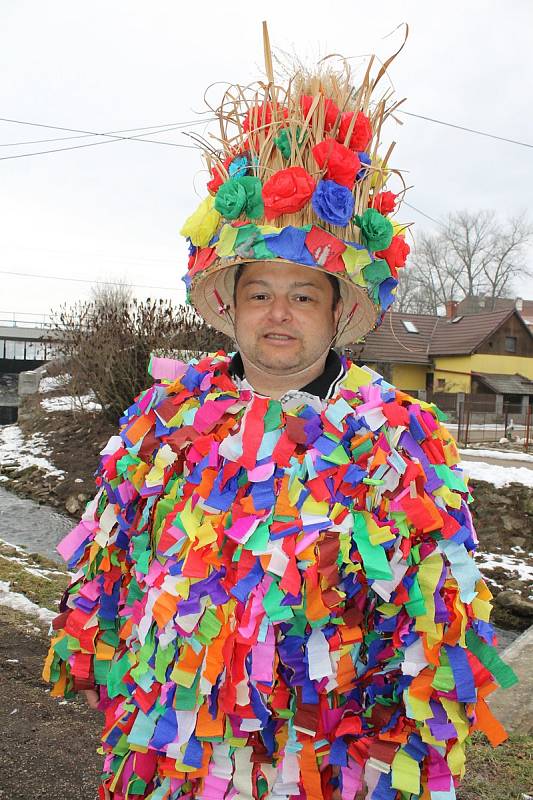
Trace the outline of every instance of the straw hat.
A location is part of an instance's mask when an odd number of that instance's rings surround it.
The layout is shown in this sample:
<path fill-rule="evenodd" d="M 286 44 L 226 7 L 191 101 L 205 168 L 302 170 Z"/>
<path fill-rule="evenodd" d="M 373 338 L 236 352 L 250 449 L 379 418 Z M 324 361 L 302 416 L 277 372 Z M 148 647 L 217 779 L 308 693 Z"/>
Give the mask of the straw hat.
<path fill-rule="evenodd" d="M 338 279 L 344 306 L 335 344 L 341 345 L 357 341 L 380 323 L 387 308 L 392 304 L 397 283 L 397 269 L 403 267 L 409 250 L 404 235 L 406 227 L 389 219 L 403 193 L 385 190 L 388 177 L 401 174 L 388 165 L 394 142 L 381 159 L 378 153 L 382 123 L 400 104 L 393 102 L 391 90 L 374 103 L 370 97 L 392 58 L 371 79 L 372 58 L 359 88 L 355 89 L 347 66 L 339 75 L 324 59 L 316 75 L 299 70 L 284 87 L 275 84 L 267 28 L 263 22 L 267 82 L 248 87 L 232 86 L 227 90 L 219 107 L 213 110 L 221 127 L 216 150 L 205 141 L 204 154 L 211 177 L 207 185 L 208 194 L 180 230 L 189 239 L 190 253 L 188 271 L 184 278 L 190 302 L 208 323 L 231 337 L 233 333 L 233 289 L 236 266 L 257 260 L 296 263 L 334 275 Z"/>

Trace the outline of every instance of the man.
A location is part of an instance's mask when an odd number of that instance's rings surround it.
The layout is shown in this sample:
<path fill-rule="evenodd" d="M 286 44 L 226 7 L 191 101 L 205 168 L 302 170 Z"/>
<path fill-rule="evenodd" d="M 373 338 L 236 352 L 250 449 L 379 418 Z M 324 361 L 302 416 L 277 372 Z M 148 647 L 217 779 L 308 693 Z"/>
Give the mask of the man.
<path fill-rule="evenodd" d="M 270 74 L 263 103 L 221 103 L 221 126 L 235 124 L 240 134 L 223 140 L 224 154 L 213 166 L 208 196 L 182 229 L 192 246 L 187 281 L 191 302 L 208 322 L 236 339 L 238 351 L 232 358 L 219 353 L 188 364 L 154 357 L 150 368 L 156 383 L 134 401 L 102 455 L 96 497 L 59 549 L 76 573 L 61 606 L 45 671 L 58 695 L 81 689 L 105 714 L 102 742 L 105 759 L 100 798 L 227 800 L 326 800 L 330 798 L 451 798 L 464 766 L 464 742 L 471 729 L 485 729 L 494 743 L 505 738 L 484 702 L 496 679 L 508 686 L 514 679 L 492 649 L 493 633 L 488 620 L 490 595 L 470 554 L 476 543 L 457 452 L 436 408 L 398 391 L 372 370 L 342 363 L 332 346 L 357 340 L 378 322 L 389 303 L 408 247 L 388 216 L 394 203 L 382 188 L 387 172 L 377 158 L 377 132 L 386 109 L 378 103 L 372 116 L 365 115 L 374 83 L 367 78 L 359 93 L 330 73 L 302 82 L 297 75 L 284 95 Z"/>

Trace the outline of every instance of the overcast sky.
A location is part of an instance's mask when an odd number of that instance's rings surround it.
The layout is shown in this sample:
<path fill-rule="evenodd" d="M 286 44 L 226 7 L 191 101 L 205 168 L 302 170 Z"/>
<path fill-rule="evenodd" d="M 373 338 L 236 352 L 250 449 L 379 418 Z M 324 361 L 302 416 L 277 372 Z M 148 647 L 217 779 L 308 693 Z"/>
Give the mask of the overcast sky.
<path fill-rule="evenodd" d="M 268 19 L 272 47 L 300 54 L 307 63 L 334 51 L 351 57 L 373 52 L 386 59 L 401 41 L 400 31 L 391 34 L 402 21 L 410 25 L 409 41 L 389 72 L 398 96 L 407 98 L 405 110 L 528 143 L 533 143 L 533 2 L 529 0 L 449 0 L 445 3 L 341 0 L 334 2 L 271 0 L 267 3 L 166 0 L 0 0 L 0 117 L 90 131 L 110 131 L 195 121 L 206 86 L 216 81 L 247 83 L 262 76 L 262 19 Z M 77 139 L 21 146 L 12 144 L 70 135 L 66 132 L 0 121 L 0 181 L 0 314 L 43 314 L 89 295 L 90 283 L 6 275 L 8 271 L 86 280 L 118 280 L 164 288 L 135 289 L 137 296 L 166 296 L 181 302 L 186 247 L 177 230 L 206 190 L 200 154 L 192 149 L 131 141 L 121 141 L 32 157 L 5 159 L 9 156 L 103 140 Z M 406 116 L 390 133 L 398 141 L 392 163 L 408 172 L 409 203 L 437 220 L 458 209 L 494 209 L 502 218 L 532 208 L 533 150 Z M 436 225 L 410 208 L 403 211 L 401 221 L 415 221 L 418 230 L 436 230 Z M 180 130 L 146 137 L 186 145 L 190 143 Z M 533 299 L 533 287 L 524 280 L 516 286 L 517 294 Z"/>

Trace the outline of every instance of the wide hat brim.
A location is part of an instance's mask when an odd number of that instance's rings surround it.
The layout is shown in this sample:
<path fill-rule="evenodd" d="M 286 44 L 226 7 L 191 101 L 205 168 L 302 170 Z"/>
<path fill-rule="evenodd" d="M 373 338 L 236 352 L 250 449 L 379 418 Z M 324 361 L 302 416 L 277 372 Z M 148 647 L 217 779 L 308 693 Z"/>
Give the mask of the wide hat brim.
<path fill-rule="evenodd" d="M 214 265 L 201 271 L 193 278 L 190 289 L 190 300 L 197 311 L 208 324 L 230 337 L 234 337 L 233 310 L 233 299 L 235 270 L 241 264 L 254 263 L 244 257 L 237 256 L 218 260 Z M 303 265 L 310 269 L 319 270 L 338 279 L 343 303 L 343 311 L 338 324 L 338 333 L 334 342 L 334 346 L 343 346 L 359 341 L 378 324 L 379 311 L 370 299 L 365 289 L 355 284 L 341 273 L 334 273 L 315 266 Z M 276 258 L 275 263 L 296 263 L 286 259 Z"/>

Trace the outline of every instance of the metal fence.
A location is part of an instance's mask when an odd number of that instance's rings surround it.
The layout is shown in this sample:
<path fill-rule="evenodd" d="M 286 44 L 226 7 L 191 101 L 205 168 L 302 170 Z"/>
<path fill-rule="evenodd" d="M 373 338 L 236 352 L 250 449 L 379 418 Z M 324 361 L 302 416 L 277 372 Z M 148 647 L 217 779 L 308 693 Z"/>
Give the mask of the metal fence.
<path fill-rule="evenodd" d="M 518 403 L 504 402 L 502 397 L 491 394 L 468 394 L 434 393 L 429 399 L 441 408 L 448 416 L 447 426 L 461 446 L 484 443 L 493 444 L 505 439 L 526 452 L 533 447 L 533 409 L 531 403 L 527 404 L 523 401 Z"/>

